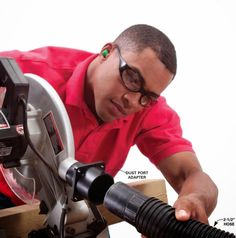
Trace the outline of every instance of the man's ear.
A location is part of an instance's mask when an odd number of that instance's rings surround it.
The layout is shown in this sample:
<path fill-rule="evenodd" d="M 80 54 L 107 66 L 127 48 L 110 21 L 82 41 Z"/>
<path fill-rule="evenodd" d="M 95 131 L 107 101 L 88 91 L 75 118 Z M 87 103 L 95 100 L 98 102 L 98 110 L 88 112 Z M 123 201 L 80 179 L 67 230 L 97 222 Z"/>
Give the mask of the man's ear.
<path fill-rule="evenodd" d="M 104 45 L 100 53 L 103 58 L 107 58 L 113 49 L 114 47 L 112 43 L 106 43 L 108 44 Z"/>

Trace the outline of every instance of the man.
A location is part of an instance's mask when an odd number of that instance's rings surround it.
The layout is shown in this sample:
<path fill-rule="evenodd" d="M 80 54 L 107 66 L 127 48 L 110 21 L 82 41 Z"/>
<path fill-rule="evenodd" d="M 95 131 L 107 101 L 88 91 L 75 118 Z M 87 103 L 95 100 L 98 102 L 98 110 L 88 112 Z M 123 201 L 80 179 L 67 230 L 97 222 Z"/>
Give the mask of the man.
<path fill-rule="evenodd" d="M 140 24 L 132 26 L 121 33 L 115 41 L 104 46 L 99 54 L 92 54 L 88 52 L 66 48 L 46 47 L 27 52 L 12 51 L 8 52 L 2 52 L 0 56 L 7 56 L 15 58 L 24 73 L 31 73 L 39 75 L 49 82 L 57 91 L 64 103 L 70 118 L 74 136 L 77 160 L 86 163 L 103 160 L 106 165 L 106 171 L 114 176 L 120 170 L 124 163 L 130 147 L 136 144 L 140 150 L 163 174 L 167 180 L 180 195 L 174 205 L 176 209 L 176 218 L 180 220 L 197 219 L 205 223 L 209 222 L 208 217 L 216 206 L 217 194 L 217 188 L 208 175 L 203 172 L 190 142 L 183 138 L 179 118 L 175 111 L 170 108 L 161 94 L 174 78 L 177 66 L 175 49 L 168 37 L 154 27 Z M 10 198 L 16 204 L 20 204 L 0 177 L 0 192 Z"/>

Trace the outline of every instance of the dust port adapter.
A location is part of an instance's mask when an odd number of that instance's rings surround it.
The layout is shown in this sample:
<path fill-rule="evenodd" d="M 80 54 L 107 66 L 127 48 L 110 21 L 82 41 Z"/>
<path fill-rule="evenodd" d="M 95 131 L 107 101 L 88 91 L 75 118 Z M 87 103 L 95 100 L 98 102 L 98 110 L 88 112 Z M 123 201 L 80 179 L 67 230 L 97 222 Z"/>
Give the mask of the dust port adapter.
<path fill-rule="evenodd" d="M 71 197 L 73 201 L 77 201 L 85 199 L 97 205 L 103 203 L 104 198 L 107 191 L 114 182 L 113 177 L 106 173 L 105 174 L 104 167 L 105 167 L 103 162 L 100 162 L 88 164 L 84 164 L 77 161 L 67 170 L 66 176 L 66 180 L 68 184 L 72 187 L 73 193 Z"/>

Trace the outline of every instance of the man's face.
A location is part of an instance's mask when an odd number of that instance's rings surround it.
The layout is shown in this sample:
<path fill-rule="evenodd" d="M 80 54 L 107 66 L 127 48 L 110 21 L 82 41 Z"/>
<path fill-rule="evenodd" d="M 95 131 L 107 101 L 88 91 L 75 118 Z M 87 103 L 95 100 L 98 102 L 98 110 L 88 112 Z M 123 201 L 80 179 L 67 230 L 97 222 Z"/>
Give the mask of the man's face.
<path fill-rule="evenodd" d="M 122 81 L 122 76 L 119 69 L 120 63 L 120 55 L 130 67 L 139 73 L 143 80 L 143 89 L 151 95 L 160 95 L 172 80 L 173 76 L 161 61 L 156 56 L 154 52 L 149 47 L 139 53 L 129 51 L 120 53 L 117 48 L 112 47 L 109 51 L 109 54 L 105 57 L 99 54 L 98 64 L 92 75 L 92 88 L 94 96 L 94 104 L 97 116 L 105 122 L 113 121 L 113 120 L 121 118 L 139 111 L 143 110 L 144 106 L 140 104 L 142 93 L 140 92 L 132 92 L 124 85 L 124 81 Z"/>

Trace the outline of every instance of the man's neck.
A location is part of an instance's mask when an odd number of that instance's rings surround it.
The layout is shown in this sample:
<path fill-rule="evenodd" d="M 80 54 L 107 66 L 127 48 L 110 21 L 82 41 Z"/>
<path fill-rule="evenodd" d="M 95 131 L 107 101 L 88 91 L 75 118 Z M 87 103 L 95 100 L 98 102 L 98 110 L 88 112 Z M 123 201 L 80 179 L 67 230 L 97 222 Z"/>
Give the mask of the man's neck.
<path fill-rule="evenodd" d="M 93 90 L 93 74 L 96 63 L 96 59 L 98 58 L 95 58 L 90 64 L 88 67 L 86 74 L 85 80 L 84 83 L 84 98 L 87 105 L 96 118 L 99 124 L 102 124 L 103 122 L 98 116 L 96 112 L 95 104 L 95 100 Z"/>

